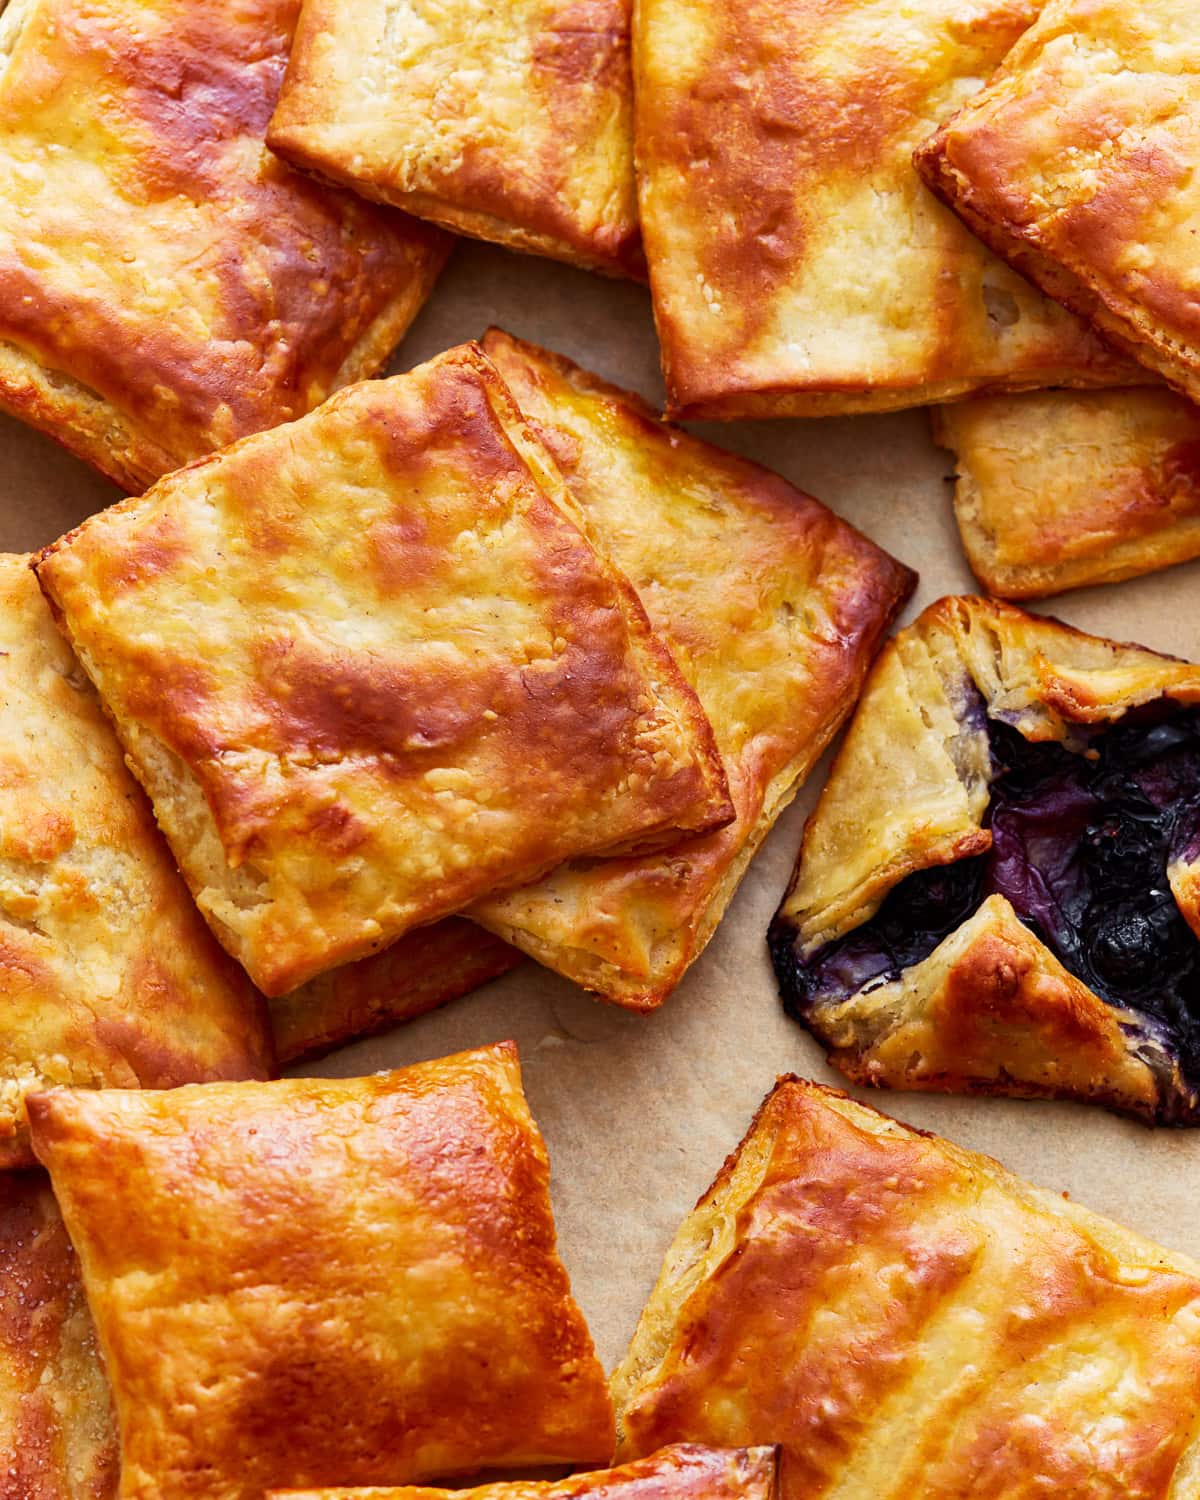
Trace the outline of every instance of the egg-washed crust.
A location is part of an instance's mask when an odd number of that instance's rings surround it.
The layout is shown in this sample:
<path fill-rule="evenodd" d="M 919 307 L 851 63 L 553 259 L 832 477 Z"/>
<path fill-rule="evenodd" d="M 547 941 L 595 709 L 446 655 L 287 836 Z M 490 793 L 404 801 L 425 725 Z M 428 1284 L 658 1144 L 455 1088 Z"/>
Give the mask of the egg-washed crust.
<path fill-rule="evenodd" d="M 453 1491 L 419 1486 L 361 1489 L 340 1488 L 300 1491 L 269 1491 L 265 1500 L 588 1500 L 588 1496 L 609 1500 L 774 1500 L 777 1477 L 777 1450 L 770 1446 L 745 1449 L 708 1448 L 689 1443 L 667 1446 L 655 1454 L 612 1469 L 580 1473 L 555 1481 L 521 1480 L 491 1483 L 466 1490 Z"/>
<path fill-rule="evenodd" d="M 1133 708 L 1166 699 L 1182 705 L 1200 703 L 1200 666 L 1085 634 L 998 602 L 966 597 L 939 600 L 885 646 L 873 668 L 816 809 L 806 827 L 791 884 L 771 929 L 777 963 L 799 963 L 873 917 L 889 892 L 910 874 L 987 851 L 993 838 L 984 825 L 992 763 L 984 714 L 1011 725 L 1028 739 L 1072 743 L 1072 726 L 1115 723 Z M 1196 1108 L 1194 1093 L 1146 1018 L 1108 1005 L 1055 959 L 1001 898 L 993 897 L 921 962 L 894 981 L 850 998 L 846 1006 L 816 1005 L 804 1020 L 832 1050 L 831 1061 L 856 1081 L 902 1088 L 1092 1099 L 1153 1120 Z M 1176 860 L 1166 871 L 1176 905 L 1200 936 L 1200 855 L 1196 857 Z"/>
<path fill-rule="evenodd" d="M 553 455 L 587 523 L 631 581 L 712 723 L 737 815 L 727 827 L 643 857 L 580 861 L 558 868 L 540 882 L 476 904 L 469 914 L 542 962 L 603 997 L 638 1010 L 661 1005 L 709 940 L 755 851 L 849 712 L 875 650 L 916 576 L 783 478 L 659 422 L 638 397 L 607 384 L 560 357 L 492 329 L 484 346 Z"/>
<path fill-rule="evenodd" d="M 267 140 L 284 157 L 335 182 L 465 234 L 614 274 L 644 278 L 634 180 L 629 0 L 520 0 L 498 7 L 477 0 L 305 0 L 290 63 Z"/>
<path fill-rule="evenodd" d="M 80 1279 L 77 1261 L 46 1176 L 40 1172 L 0 1173 L 0 1500 L 115 1500 L 118 1476 L 118 1448 L 110 1394 L 96 1347 L 95 1334 Z"/>
<path fill-rule="evenodd" d="M 413 1483 L 488 1466 L 607 1462 L 612 1446 L 612 1414 L 601 1368 L 556 1250 L 545 1146 L 525 1102 L 514 1044 L 504 1043 L 370 1078 L 191 1087 L 160 1093 L 52 1091 L 31 1100 L 36 1150 L 49 1171 L 80 1265 L 114 1398 L 122 1444 L 121 1500 L 257 1500 L 270 1487 Z"/>
<path fill-rule="evenodd" d="M 1132 7 L 1121 0 L 1051 0 L 990 82 L 919 149 L 915 161 L 930 187 L 990 246 L 1047 293 L 1087 318 L 1110 340 L 1194 400 L 1200 400 L 1200 308 L 1195 293 L 1195 238 L 1200 221 L 1200 187 L 1193 168 L 1200 151 L 1200 21 L 1190 0 L 1160 0 Z"/>
<path fill-rule="evenodd" d="M 1114 582 L 1200 556 L 1200 411 L 1175 393 L 1149 389 L 1087 392 L 1057 391 L 977 398 L 934 411 L 935 440 L 956 454 L 955 514 L 972 571 L 992 594 L 1011 599 L 1033 598 L 1088 585 Z"/>
<path fill-rule="evenodd" d="M 656 845 L 728 822 L 734 813 L 710 725 L 625 578 L 583 535 L 569 491 L 479 347 L 462 346 L 405 375 L 351 387 L 303 421 L 250 439 L 89 520 L 41 555 L 37 571 L 84 666 L 97 685 L 202 912 L 266 995 L 279 994 L 503 887 L 535 879 L 565 859 L 587 852 Z"/>
<path fill-rule="evenodd" d="M 1037 0 L 751 0 L 739 5 L 707 5 L 698 0 L 641 0 L 634 22 L 636 148 L 644 236 L 671 415 L 715 418 L 808 416 L 890 409 L 952 399 L 977 390 L 1138 383 L 1147 376 L 995 258 L 925 190 L 912 166 L 912 149 L 987 76 L 1038 12 Z"/>
<path fill-rule="evenodd" d="M 83 1087 L 165 1087 L 214 1079 L 265 1078 L 274 1066 L 265 1008 L 241 971 L 221 950 L 196 912 L 92 690 L 57 629 L 24 555 L 0 555 L 0 1091 L 0 1169 L 32 1165 L 24 1103 L 27 1093 L 59 1083 Z"/>
<path fill-rule="evenodd" d="M 623 1460 L 671 1441 L 746 1443 L 765 1433 L 783 1443 L 782 1500 L 903 1500 L 1061 1493 L 1075 1500 L 1178 1500 L 1193 1493 L 1200 1465 L 1200 1266 L 1050 1192 L 1029 1185 L 985 1157 L 904 1126 L 837 1092 L 787 1077 L 770 1094 L 747 1135 L 675 1237 L 624 1362 L 612 1376 Z"/>
<path fill-rule="evenodd" d="M 11 0 L 0 16 L 0 397 L 0 407 L 44 430 L 128 490 L 140 490 L 162 474 L 244 435 L 300 416 L 340 386 L 372 374 L 382 364 L 430 292 L 452 241 L 435 229 L 314 182 L 269 153 L 263 140 L 285 67 L 300 0 L 248 0 L 233 7 L 211 0 Z"/>

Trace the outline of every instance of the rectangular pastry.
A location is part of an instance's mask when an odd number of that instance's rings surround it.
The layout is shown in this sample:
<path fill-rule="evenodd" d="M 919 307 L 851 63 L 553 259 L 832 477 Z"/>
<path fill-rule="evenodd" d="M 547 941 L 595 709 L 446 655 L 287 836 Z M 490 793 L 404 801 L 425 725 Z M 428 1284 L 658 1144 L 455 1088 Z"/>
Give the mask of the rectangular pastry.
<path fill-rule="evenodd" d="M 733 812 L 710 725 L 624 577 L 581 532 L 571 496 L 495 370 L 475 346 L 462 346 L 405 375 L 350 387 L 304 420 L 248 440 L 93 518 L 40 555 L 39 577 L 108 709 L 204 916 L 266 994 L 277 995 L 507 885 L 522 884 L 574 855 L 661 842 L 728 822 Z"/>
<path fill-rule="evenodd" d="M 477 903 L 469 914 L 532 956 L 606 998 L 640 1010 L 660 1005 L 707 943 L 754 853 L 848 713 L 881 636 L 913 586 L 915 575 L 779 476 L 658 422 L 637 397 L 608 385 L 563 359 L 492 330 L 484 345 L 559 465 L 576 503 L 639 593 L 653 625 L 667 642 L 712 723 L 737 814 L 729 826 L 651 855 L 565 864 L 540 882 Z"/>
<path fill-rule="evenodd" d="M 545 1146 L 525 1102 L 514 1045 L 506 1043 L 368 1078 L 201 1085 L 164 1092 L 55 1090 L 30 1101 L 36 1150 L 48 1168 L 81 1269 L 113 1393 L 121 1440 L 121 1500 L 260 1500 L 266 1488 L 413 1483 L 485 1467 L 606 1462 L 613 1440 L 612 1413 L 601 1368 L 556 1249 Z"/>
<path fill-rule="evenodd" d="M 1050 1192 L 1031 1186 L 986 1157 L 898 1123 L 837 1092 L 785 1077 L 768 1097 L 744 1139 L 675 1236 L 625 1359 L 613 1376 L 622 1461 L 653 1451 L 664 1442 L 751 1443 L 767 1436 L 782 1443 L 781 1490 L 784 1500 L 952 1500 L 1060 1495 L 1075 1500 L 1160 1500 L 1192 1494 L 1200 1455 L 1200 1266 Z"/>
<path fill-rule="evenodd" d="M 980 237 L 1050 295 L 1087 318 L 1111 341 L 1194 400 L 1200 402 L 1200 301 L 1197 297 L 1196 236 L 1200 218 L 1200 185 L 1194 169 L 1200 154 L 1200 13 L 1190 0 L 1050 0 L 991 81 L 921 147 L 916 160 L 928 183 Z"/>
<path fill-rule="evenodd" d="M 632 142 L 630 0 L 508 0 L 485 8 L 468 0 L 304 0 L 294 49 L 267 140 L 285 158 L 364 194 L 466 234 L 619 275 L 645 275 L 637 219 Z"/>
<path fill-rule="evenodd" d="M 264 138 L 291 44 L 298 0 L 10 0 L 0 17 L 0 408 L 40 427 L 130 491 L 247 433 L 301 416 L 338 387 L 371 374 L 381 365 L 427 296 L 451 242 L 432 228 L 313 181 L 269 153 Z"/>
<path fill-rule="evenodd" d="M 1033 598 L 1087 585 L 1114 582 L 1200 556 L 1200 410 L 1174 393 L 1150 389 L 1086 392 L 1055 391 L 979 398 L 938 409 L 933 413 L 935 440 L 956 455 L 955 513 L 963 545 L 973 572 L 992 594 L 1011 599 Z"/>
<path fill-rule="evenodd" d="M 695 0 L 641 0 L 635 14 L 636 149 L 643 230 L 671 415 L 721 418 L 817 415 L 887 409 L 949 399 L 978 390 L 1133 383 L 1146 378 L 1079 321 L 997 260 L 926 192 L 912 166 L 912 149 L 988 75 L 1038 13 L 1038 0 L 748 0 L 736 6 Z"/>
<path fill-rule="evenodd" d="M 58 630 L 25 556 L 0 555 L 0 1170 L 32 1163 L 24 1108 L 27 1093 L 56 1084 L 164 1088 L 189 1081 L 267 1077 L 274 1064 L 264 1005 L 239 968 L 221 951 L 196 911 L 92 689 Z"/>

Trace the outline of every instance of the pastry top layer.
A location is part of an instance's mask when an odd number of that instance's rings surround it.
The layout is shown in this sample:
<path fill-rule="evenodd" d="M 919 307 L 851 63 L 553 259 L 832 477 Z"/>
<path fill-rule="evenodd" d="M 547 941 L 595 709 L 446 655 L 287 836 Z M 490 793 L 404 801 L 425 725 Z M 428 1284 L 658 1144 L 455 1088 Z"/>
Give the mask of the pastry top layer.
<path fill-rule="evenodd" d="M 0 563 L 0 1168 L 31 1163 L 24 1102 L 27 1092 L 52 1085 L 160 1087 L 213 1079 L 266 1077 L 273 1064 L 264 1008 L 240 970 L 220 949 L 198 915 L 97 701 L 42 597 L 25 556 L 3 555 Z"/>
<path fill-rule="evenodd" d="M 37 1150 L 50 1172 L 80 1262 L 119 1416 L 125 1500 L 187 1495 L 193 1500 L 258 1500 L 268 1487 L 412 1482 L 489 1465 L 603 1461 L 611 1450 L 612 1418 L 602 1372 L 556 1251 L 545 1148 L 524 1100 L 514 1046 L 502 1044 L 371 1078 L 205 1086 L 156 1093 L 52 1091 L 31 1102 Z"/>
<path fill-rule="evenodd" d="M 38 571 L 87 670 L 97 684 L 202 911 L 264 992 L 276 995 L 501 887 L 535 878 L 567 857 L 722 824 L 733 814 L 709 724 L 627 583 L 577 528 L 571 497 L 489 361 L 466 345 L 400 377 L 353 386 L 303 421 L 256 437 L 164 480 L 146 496 L 103 512 L 43 553 Z"/>
<path fill-rule="evenodd" d="M 1111 383 L 1131 368 L 1073 316 L 1046 299 L 992 255 L 927 193 L 912 166 L 911 151 L 934 126 L 975 91 L 1038 13 L 1032 0 L 757 0 L 736 6 L 703 4 L 698 0 L 643 0 L 635 21 L 636 133 L 643 227 L 672 413 L 697 416 L 800 415 L 912 405 L 988 388 Z"/>
<path fill-rule="evenodd" d="M 1200 1267 L 1007 1172 L 994 1161 L 898 1124 L 833 1091 L 793 1078 L 778 1083 L 740 1146 L 677 1234 L 625 1360 L 613 1376 L 622 1457 L 651 1451 L 665 1441 L 748 1442 L 767 1430 L 784 1444 L 783 1492 L 794 1497 L 952 1500 L 965 1494 L 1010 1495 L 1056 1491 L 1086 1500 L 1116 1495 L 1158 1500 L 1189 1490 L 1200 1439 Z"/>
<path fill-rule="evenodd" d="M 373 372 L 400 336 L 430 287 L 450 243 L 433 229 L 308 180 L 267 151 L 263 136 L 279 89 L 300 0 L 10 0 L 0 24 L 0 403 L 50 431 L 130 490 L 243 435 L 302 415 L 340 385 Z"/>
<path fill-rule="evenodd" d="M 919 161 L 934 187 L 983 235 L 1055 296 L 1093 318 L 1135 356 L 1195 397 L 1200 396 L 1200 301 L 1197 297 L 1195 238 L 1200 227 L 1200 187 L 1193 168 L 1200 151 L 1200 19 L 1191 0 L 1155 0 L 1133 6 L 1120 0 L 1051 0 L 994 77 L 922 150 Z"/>
<path fill-rule="evenodd" d="M 632 84 L 629 52 L 630 0 L 516 0 L 502 6 L 461 0 L 305 0 L 294 50 L 268 139 L 281 154 L 364 193 L 465 233 L 621 274 L 644 274 L 637 223 L 632 143 Z"/>
<path fill-rule="evenodd" d="M 754 850 L 849 710 L 876 644 L 913 582 L 908 570 L 783 478 L 661 423 L 633 396 L 542 350 L 492 330 L 484 344 L 558 464 L 577 504 L 638 592 L 653 625 L 666 641 L 712 723 L 737 815 L 725 828 L 644 857 L 580 862 L 562 867 L 537 884 L 487 899 L 471 913 L 550 965 L 614 999 L 643 1008 L 661 1002 L 709 938 Z"/>

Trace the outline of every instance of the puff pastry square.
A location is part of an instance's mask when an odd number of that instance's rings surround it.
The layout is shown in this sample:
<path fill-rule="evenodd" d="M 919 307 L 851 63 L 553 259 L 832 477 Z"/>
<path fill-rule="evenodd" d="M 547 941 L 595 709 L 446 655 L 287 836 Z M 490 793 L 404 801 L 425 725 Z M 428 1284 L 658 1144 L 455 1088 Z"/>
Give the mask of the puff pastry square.
<path fill-rule="evenodd" d="M 161 474 L 251 432 L 301 416 L 339 386 L 373 373 L 400 338 L 431 288 L 452 242 L 432 228 L 311 181 L 267 151 L 264 136 L 282 78 L 299 6 L 294 0 L 10 0 L 0 16 L 0 407 L 38 426 L 129 490 L 140 490 Z"/>
<path fill-rule="evenodd" d="M 1092 584 L 1114 582 L 1200 556 L 1200 409 L 1170 391 L 1122 390 L 1109 392 L 1048 392 L 978 398 L 935 411 L 935 439 L 957 455 L 956 518 L 971 568 L 990 593 L 1007 598 L 1031 598 Z"/>
<path fill-rule="evenodd" d="M 15 1500 L 114 1500 L 118 1479 L 118 1447 L 110 1393 L 95 1345 L 95 1333 L 80 1279 L 77 1261 L 47 1178 L 40 1172 L 0 1173 L 0 1493 Z"/>
<path fill-rule="evenodd" d="M 542 962 L 611 1000 L 640 1010 L 661 1004 L 709 939 L 757 848 L 851 708 L 877 644 L 915 581 L 910 571 L 775 474 L 659 423 L 636 397 L 604 383 L 565 360 L 493 330 L 484 345 L 557 461 L 576 502 L 637 590 L 655 628 L 667 642 L 713 725 L 737 815 L 727 827 L 644 857 L 574 862 L 530 886 L 484 900 L 469 913 Z"/>
<path fill-rule="evenodd" d="M 785 1500 L 953 1500 L 1061 1494 L 1075 1500 L 1161 1500 L 1193 1493 L 1200 1438 L 1200 1266 L 1008 1173 L 997 1162 L 891 1120 L 836 1092 L 791 1077 L 778 1082 L 737 1150 L 677 1233 L 623 1364 L 613 1376 L 622 1459 L 669 1441 L 747 1443 L 768 1435 L 783 1444 L 781 1491 Z"/>
<path fill-rule="evenodd" d="M 980 237 L 1053 297 L 1087 317 L 1114 343 L 1189 396 L 1200 402 L 1200 300 L 1197 295 L 1195 239 L 1200 228 L 1200 186 L 1194 170 L 1200 151 L 1200 15 L 1191 0 L 1051 0 L 986 87 L 968 101 L 919 151 L 916 160 L 928 183 Z"/>
<path fill-rule="evenodd" d="M 525 1102 L 514 1045 L 506 1043 L 370 1078 L 194 1086 L 164 1093 L 52 1091 L 30 1101 L 37 1149 L 51 1176 L 81 1267 L 113 1393 L 121 1438 L 120 1500 L 259 1500 L 266 1488 L 415 1482 L 489 1465 L 596 1462 L 611 1453 L 612 1414 L 600 1366 L 556 1251 L 545 1148 Z"/>
<path fill-rule="evenodd" d="M 659 841 L 728 822 L 733 813 L 710 725 L 626 581 L 581 532 L 571 496 L 495 370 L 475 346 L 462 346 L 405 375 L 351 387 L 303 421 L 250 439 L 97 516 L 41 554 L 39 577 L 108 709 L 204 916 L 266 994 L 277 995 L 507 885 L 520 885 L 576 854 Z"/>
<path fill-rule="evenodd" d="M 577 1474 L 558 1481 L 517 1481 L 492 1483 L 463 1491 L 413 1487 L 376 1488 L 366 1491 L 343 1488 L 269 1492 L 266 1500 L 452 1500 L 546 1500 L 583 1500 L 596 1495 L 608 1500 L 772 1500 L 776 1490 L 776 1451 L 772 1446 L 747 1449 L 713 1449 L 691 1444 L 677 1444 L 617 1468 Z"/>
<path fill-rule="evenodd" d="M 637 219 L 632 141 L 631 0 L 509 0 L 493 5 L 464 0 L 304 0 L 294 49 L 268 137 L 271 146 L 292 161 L 364 194 L 466 234 L 619 275 L 645 276 Z"/>
<path fill-rule="evenodd" d="M 772 953 L 787 1009 L 831 1049 L 831 1061 L 856 1082 L 910 1089 L 1092 1099 L 1154 1122 L 1200 1124 L 1200 666 L 1074 631 L 1059 623 L 983 599 L 947 598 L 931 606 L 881 652 L 804 837 L 793 881 L 770 931 Z"/>
<path fill-rule="evenodd" d="M 24 1103 L 27 1093 L 58 1083 L 84 1087 L 170 1087 L 188 1081 L 267 1077 L 274 1062 L 264 1007 L 238 967 L 220 950 L 194 907 L 90 686 L 57 628 L 25 556 L 0 555 L 0 1169 L 32 1163 Z"/>
<path fill-rule="evenodd" d="M 1140 382 L 1137 367 L 1113 354 L 1102 339 L 996 259 L 927 193 L 912 166 L 912 149 L 988 75 L 1038 13 L 1038 0 L 746 0 L 735 6 L 698 0 L 641 0 L 635 18 L 636 145 L 642 222 L 671 415 L 720 418 L 816 415 L 899 408 L 983 390 Z"/>

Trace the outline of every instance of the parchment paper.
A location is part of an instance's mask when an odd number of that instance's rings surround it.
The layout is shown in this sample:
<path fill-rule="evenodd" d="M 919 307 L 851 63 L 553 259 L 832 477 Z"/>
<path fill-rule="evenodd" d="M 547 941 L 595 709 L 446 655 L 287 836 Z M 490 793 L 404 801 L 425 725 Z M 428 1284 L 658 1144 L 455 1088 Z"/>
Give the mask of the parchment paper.
<path fill-rule="evenodd" d="M 678 1221 L 710 1182 L 778 1073 L 790 1071 L 840 1084 L 815 1043 L 781 1012 L 767 956 L 764 933 L 789 876 L 804 816 L 826 774 L 823 763 L 760 852 L 712 944 L 659 1014 L 643 1019 L 602 1004 L 531 962 L 477 993 L 387 1035 L 345 1049 L 306 1071 L 353 1076 L 508 1037 L 518 1040 L 530 1101 L 549 1144 L 561 1248 L 606 1366 L 620 1358 Z M 1066 1193 L 1178 1249 L 1200 1257 L 1200 1130 L 1153 1130 L 1083 1106 L 873 1092 L 863 1096 L 893 1115 L 994 1155 L 1034 1181 Z M 707 424 L 694 429 L 787 475 L 921 572 L 921 585 L 905 619 L 938 595 L 976 588 L 961 554 L 951 514 L 948 456 L 932 445 L 924 411 L 885 416 L 802 422 Z M 648 296 L 641 288 L 465 242 L 390 367 L 402 370 L 493 324 L 562 352 L 660 404 L 661 388 Z M 45 439 L 0 417 L 0 546 L 19 551 L 42 545 L 118 496 L 114 489 Z M 1044 607 L 1081 628 L 1190 657 L 1200 656 L 1199 562 L 1130 582 L 1068 594 Z"/>

